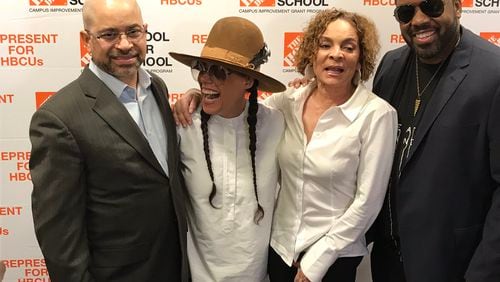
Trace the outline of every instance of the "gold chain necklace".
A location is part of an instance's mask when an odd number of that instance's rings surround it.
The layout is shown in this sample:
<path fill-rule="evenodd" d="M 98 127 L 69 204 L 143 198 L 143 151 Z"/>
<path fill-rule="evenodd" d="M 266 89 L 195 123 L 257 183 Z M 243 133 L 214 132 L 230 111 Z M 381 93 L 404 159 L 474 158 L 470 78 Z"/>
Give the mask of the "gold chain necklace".
<path fill-rule="evenodd" d="M 415 56 L 416 74 L 416 78 L 417 96 L 415 100 L 414 107 L 414 116 L 415 116 L 418 110 L 421 103 L 421 98 L 423 94 L 428 87 L 434 79 L 446 60 L 443 60 L 438 67 L 430 79 L 422 90 L 421 92 L 420 90 L 419 69 L 419 64 L 417 56 Z"/>
<path fill-rule="evenodd" d="M 442 66 L 447 59 L 444 59 L 440 64 L 430 79 L 425 86 L 422 91 L 420 91 L 419 70 L 418 58 L 416 54 L 415 55 L 416 75 L 417 96 L 415 100 L 414 107 L 414 116 L 415 116 L 418 110 L 421 103 L 421 98 L 423 94 L 427 88 L 431 83 L 436 76 Z M 461 34 L 459 32 L 458 34 L 458 38 L 454 48 L 456 48 L 460 42 L 461 38 Z"/>

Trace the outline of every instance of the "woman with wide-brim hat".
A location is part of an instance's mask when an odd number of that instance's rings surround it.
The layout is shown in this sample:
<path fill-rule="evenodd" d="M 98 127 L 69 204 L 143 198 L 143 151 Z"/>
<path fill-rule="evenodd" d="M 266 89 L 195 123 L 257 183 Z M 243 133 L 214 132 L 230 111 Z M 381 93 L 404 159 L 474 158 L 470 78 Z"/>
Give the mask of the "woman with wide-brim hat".
<path fill-rule="evenodd" d="M 371 20 L 359 14 L 333 8 L 320 11 L 307 24 L 295 57 L 297 70 L 312 82 L 307 85 L 269 96 L 262 102 L 283 112 L 286 126 L 278 155 L 281 172 L 280 189 L 274 213 L 269 256 L 269 275 L 271 282 L 316 282 L 320 281 L 355 282 L 358 264 L 368 252 L 365 240 L 365 233 L 374 221 L 382 205 L 391 170 L 397 133 L 397 114 L 393 107 L 366 88 L 363 82 L 369 78 L 375 67 L 377 54 L 380 47 L 375 25 Z M 188 116 L 188 105 L 191 98 L 186 95 L 183 102 L 176 103 L 175 112 L 179 123 L 184 125 L 182 118 Z"/>
<path fill-rule="evenodd" d="M 173 58 L 190 67 L 193 77 L 200 84 L 202 105 L 193 115 L 193 127 L 178 128 L 181 152 L 182 170 L 190 198 L 188 246 L 188 254 L 193 281 L 267 281 L 268 248 L 278 175 L 278 167 L 276 153 L 284 128 L 282 113 L 257 103 L 257 91 L 278 92 L 285 90 L 285 86 L 278 81 L 260 72 L 260 65 L 266 62 L 270 54 L 264 41 L 260 29 L 251 21 L 238 17 L 221 18 L 214 24 L 199 56 L 176 53 L 169 53 Z M 248 100 L 244 98 L 247 92 L 251 93 Z"/>

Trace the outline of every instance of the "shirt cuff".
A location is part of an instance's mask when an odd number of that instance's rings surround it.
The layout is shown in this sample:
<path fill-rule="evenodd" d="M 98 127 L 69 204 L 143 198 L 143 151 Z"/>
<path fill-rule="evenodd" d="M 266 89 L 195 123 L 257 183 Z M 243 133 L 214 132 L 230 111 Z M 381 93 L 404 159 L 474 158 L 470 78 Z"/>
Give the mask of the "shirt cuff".
<path fill-rule="evenodd" d="M 331 246 L 335 244 L 332 239 L 327 236 L 326 235 L 310 247 L 302 258 L 300 262 L 300 267 L 302 271 L 308 279 L 312 282 L 320 282 L 330 267 L 335 261 L 338 257 L 338 252 Z"/>

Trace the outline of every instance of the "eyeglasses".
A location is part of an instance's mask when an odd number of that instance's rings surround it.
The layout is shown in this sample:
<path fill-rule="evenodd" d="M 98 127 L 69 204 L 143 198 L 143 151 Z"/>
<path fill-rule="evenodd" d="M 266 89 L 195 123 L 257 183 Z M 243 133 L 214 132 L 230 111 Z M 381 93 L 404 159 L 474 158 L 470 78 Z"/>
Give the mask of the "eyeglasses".
<path fill-rule="evenodd" d="M 89 35 L 94 36 L 96 39 L 105 41 L 106 42 L 111 44 L 115 44 L 120 41 L 122 34 L 125 35 L 126 39 L 129 41 L 134 42 L 142 38 L 147 31 L 142 27 L 134 27 L 125 31 L 109 30 L 94 34 L 87 30 L 86 31 Z"/>
<path fill-rule="evenodd" d="M 218 80 L 222 81 L 226 79 L 233 72 L 224 67 L 220 65 L 205 62 L 197 60 L 196 60 L 192 62 L 191 67 L 191 72 L 193 77 L 195 81 L 198 81 L 199 75 L 203 73 L 207 73 L 208 75 L 217 79 Z"/>
<path fill-rule="evenodd" d="M 444 10 L 444 4 L 442 0 L 428 0 L 420 2 L 418 6 L 423 13 L 428 16 L 434 18 L 438 17 L 442 15 Z M 394 16 L 400 23 L 405 24 L 410 22 L 413 18 L 416 12 L 416 6 L 412 5 L 403 5 L 401 6 L 397 6 L 394 11 Z"/>

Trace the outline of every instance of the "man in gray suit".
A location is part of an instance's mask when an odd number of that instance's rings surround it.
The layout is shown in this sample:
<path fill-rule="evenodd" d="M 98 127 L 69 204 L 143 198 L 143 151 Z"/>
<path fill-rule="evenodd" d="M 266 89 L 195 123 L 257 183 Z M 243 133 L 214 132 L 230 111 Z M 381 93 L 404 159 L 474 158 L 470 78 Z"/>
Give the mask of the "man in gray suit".
<path fill-rule="evenodd" d="M 32 196 L 33 216 L 36 234 L 52 281 L 188 281 L 188 272 L 186 255 L 186 228 L 184 190 L 178 164 L 178 152 L 175 128 L 167 98 L 167 88 L 160 78 L 140 68 L 146 53 L 146 26 L 143 22 L 140 9 L 135 0 L 86 0 L 83 9 L 84 30 L 80 34 L 92 56 L 92 60 L 79 77 L 50 98 L 33 116 L 30 127 L 30 136 L 32 147 L 30 166 L 34 187 Z"/>

